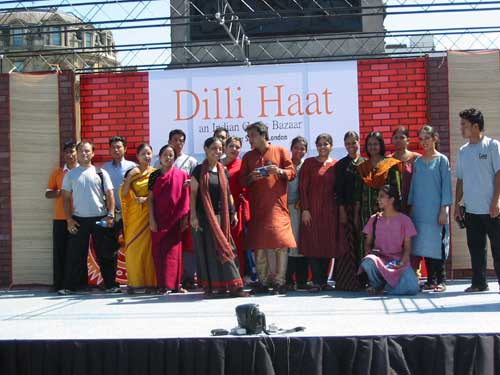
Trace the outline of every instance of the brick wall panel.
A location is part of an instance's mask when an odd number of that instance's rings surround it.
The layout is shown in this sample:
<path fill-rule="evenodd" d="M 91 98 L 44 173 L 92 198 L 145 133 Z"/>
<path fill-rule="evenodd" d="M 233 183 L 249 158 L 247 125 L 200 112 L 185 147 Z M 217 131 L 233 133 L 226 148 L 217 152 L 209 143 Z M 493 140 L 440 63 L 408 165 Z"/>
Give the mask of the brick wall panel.
<path fill-rule="evenodd" d="M 135 72 L 133 73 L 95 74 L 82 76 L 80 91 L 82 98 L 81 112 L 82 116 L 82 137 L 92 140 L 95 144 L 95 159 L 97 163 L 109 160 L 108 149 L 108 138 L 115 135 L 120 135 L 126 137 L 128 143 L 127 154 L 128 159 L 135 160 L 135 149 L 138 144 L 149 141 L 149 114 L 148 73 Z"/>

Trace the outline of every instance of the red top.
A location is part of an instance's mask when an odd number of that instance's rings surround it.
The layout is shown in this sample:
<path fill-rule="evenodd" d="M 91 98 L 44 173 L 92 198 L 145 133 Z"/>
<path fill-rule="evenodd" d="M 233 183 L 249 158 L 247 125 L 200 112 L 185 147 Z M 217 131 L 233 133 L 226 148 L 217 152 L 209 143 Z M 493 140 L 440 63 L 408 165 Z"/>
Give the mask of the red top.
<path fill-rule="evenodd" d="M 301 222 L 299 251 L 303 254 L 310 257 L 331 258 L 344 255 L 347 250 L 347 244 L 345 239 L 344 230 L 339 222 L 338 207 L 336 203 L 334 191 L 335 175 L 335 169 L 336 159 L 326 163 L 318 161 L 315 156 L 305 160 L 301 169 L 299 186 L 301 203 L 302 210 L 307 210 L 311 213 L 312 220 L 311 224 L 307 226 Z"/>

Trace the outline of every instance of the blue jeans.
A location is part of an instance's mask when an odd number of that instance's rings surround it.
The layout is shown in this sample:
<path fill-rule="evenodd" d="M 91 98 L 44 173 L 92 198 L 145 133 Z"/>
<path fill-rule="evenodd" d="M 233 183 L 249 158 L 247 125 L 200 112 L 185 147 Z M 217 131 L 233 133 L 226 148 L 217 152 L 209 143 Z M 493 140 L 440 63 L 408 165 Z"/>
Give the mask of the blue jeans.
<path fill-rule="evenodd" d="M 416 295 L 419 291 L 419 287 L 417 278 L 411 267 L 408 267 L 403 273 L 398 283 L 395 287 L 390 286 L 381 275 L 372 259 L 366 259 L 362 261 L 361 266 L 368 276 L 370 286 L 371 286 L 377 289 L 384 289 L 387 294 L 394 295 Z"/>

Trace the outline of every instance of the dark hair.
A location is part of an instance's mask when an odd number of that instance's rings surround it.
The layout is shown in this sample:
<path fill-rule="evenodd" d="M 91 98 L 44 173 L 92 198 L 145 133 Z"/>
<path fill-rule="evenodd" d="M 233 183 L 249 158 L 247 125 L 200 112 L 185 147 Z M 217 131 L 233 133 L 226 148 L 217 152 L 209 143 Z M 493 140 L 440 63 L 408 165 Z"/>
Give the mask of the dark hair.
<path fill-rule="evenodd" d="M 62 148 L 64 152 L 65 151 L 68 149 L 75 149 L 76 147 L 76 143 L 73 141 L 68 141 L 64 143 Z"/>
<path fill-rule="evenodd" d="M 303 143 L 305 146 L 306 152 L 308 149 L 308 144 L 307 139 L 301 136 L 298 136 L 294 138 L 291 143 L 291 149 L 298 143 Z"/>
<path fill-rule="evenodd" d="M 161 157 L 161 156 L 166 149 L 169 148 L 173 151 L 174 155 L 174 160 L 177 159 L 177 153 L 172 145 L 168 144 L 165 144 L 160 150 L 158 155 L 160 159 Z"/>
<path fill-rule="evenodd" d="M 216 142 L 220 142 L 222 144 L 221 140 L 217 137 L 213 136 L 206 139 L 204 143 L 204 148 L 209 148 L 212 144 Z"/>
<path fill-rule="evenodd" d="M 240 146 L 242 146 L 242 139 L 238 137 L 234 136 L 231 136 L 226 139 L 225 146 L 227 146 L 231 143 L 236 141 L 240 143 Z"/>
<path fill-rule="evenodd" d="M 89 144 L 91 147 L 93 153 L 94 151 L 94 145 L 91 141 L 84 139 L 82 139 L 76 146 L 77 151 L 81 146 L 81 145 L 85 144 Z"/>
<path fill-rule="evenodd" d="M 480 132 L 484 130 L 484 117 L 481 111 L 478 110 L 474 108 L 470 108 L 462 111 L 459 114 L 460 118 L 467 120 L 472 124 L 478 124 Z"/>
<path fill-rule="evenodd" d="M 214 131 L 213 135 L 214 137 L 218 134 L 223 131 L 229 136 L 229 130 L 227 128 L 223 127 L 217 127 Z"/>
<path fill-rule="evenodd" d="M 408 139 L 409 137 L 409 131 L 407 127 L 403 126 L 398 126 L 393 130 L 392 135 L 393 137 L 399 132 L 406 136 Z"/>
<path fill-rule="evenodd" d="M 119 136 L 112 136 L 114 137 L 110 137 L 108 142 L 109 146 L 113 145 L 111 144 L 117 142 L 122 142 L 122 143 L 125 148 L 127 145 L 127 143 L 125 137 Z"/>
<path fill-rule="evenodd" d="M 401 196 L 399 190 L 396 186 L 392 185 L 384 185 L 382 189 L 379 191 L 382 191 L 390 197 L 388 198 L 393 198 L 394 200 L 393 206 L 396 211 L 400 211 L 402 202 L 401 201 Z"/>
<path fill-rule="evenodd" d="M 256 130 L 262 137 L 263 135 L 266 140 L 269 140 L 268 127 L 263 122 L 259 121 L 251 124 L 246 127 L 245 130 L 247 132 L 251 130 Z"/>
<path fill-rule="evenodd" d="M 437 132 L 432 126 L 428 125 L 424 125 L 417 133 L 417 137 L 418 135 L 419 137 L 420 133 L 424 132 L 435 138 L 435 147 L 437 151 L 439 144 L 439 136 Z"/>
<path fill-rule="evenodd" d="M 175 129 L 169 132 L 169 141 L 176 135 L 181 135 L 185 138 L 183 139 L 186 140 L 186 136 L 185 132 L 180 129 Z"/>
<path fill-rule="evenodd" d="M 369 133 L 365 140 L 365 151 L 368 156 L 371 156 L 368 152 L 368 140 L 371 138 L 375 138 L 379 143 L 380 147 L 380 151 L 379 155 L 384 156 L 386 151 L 385 144 L 384 140 L 382 136 L 379 132 L 374 131 Z"/>
<path fill-rule="evenodd" d="M 345 142 L 348 138 L 352 137 L 359 142 L 360 139 L 358 133 L 354 131 L 349 131 L 347 132 L 346 132 L 343 139 L 344 139 Z"/>
<path fill-rule="evenodd" d="M 331 135 L 326 133 L 322 133 L 317 136 L 315 143 L 317 145 L 320 139 L 326 139 L 327 142 L 331 145 L 333 145 L 333 140 Z"/>
<path fill-rule="evenodd" d="M 152 146 L 148 143 L 143 143 L 139 145 L 136 150 L 136 153 L 139 154 L 144 148 L 149 147 L 153 152 Z"/>

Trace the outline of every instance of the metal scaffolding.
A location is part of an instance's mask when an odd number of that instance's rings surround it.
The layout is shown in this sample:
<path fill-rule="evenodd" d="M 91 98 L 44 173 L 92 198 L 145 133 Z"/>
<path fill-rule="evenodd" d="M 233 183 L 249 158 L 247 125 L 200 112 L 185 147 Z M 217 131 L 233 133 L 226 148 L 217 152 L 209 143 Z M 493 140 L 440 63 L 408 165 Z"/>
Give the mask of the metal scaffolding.
<path fill-rule="evenodd" d="M 494 15 L 500 11 L 500 1 L 389 0 L 333 1 L 323 0 L 219 0 L 160 0 L 142 1 L 120 0 L 97 1 L 89 0 L 43 0 L 21 1 L 7 0 L 0 3 L 0 60 L 4 72 L 19 68 L 16 61 L 38 58 L 47 62 L 47 68 L 57 68 L 65 62 L 71 61 L 70 67 L 77 73 L 135 70 L 152 70 L 208 66 L 274 64 L 301 62 L 423 55 L 452 49 L 469 50 L 498 49 L 500 45 L 500 17 L 491 17 L 491 24 L 476 25 L 464 23 L 454 27 L 440 27 L 436 23 L 423 27 L 389 28 L 384 25 L 393 17 L 438 15 L 445 20 L 472 11 L 476 14 Z M 325 22 L 340 22 L 347 17 L 359 17 L 363 26 L 361 30 L 320 33 L 261 35 L 251 31 L 272 24 L 308 22 L 313 25 L 320 25 Z M 13 45 L 13 40 L 42 39 L 63 32 L 63 40 L 77 39 L 82 31 L 113 32 L 114 41 L 112 45 L 101 43 L 70 45 Z M 217 38 L 193 39 L 190 34 L 193 27 L 207 27 L 220 31 Z M 38 16 L 36 23 L 24 22 L 9 23 L 14 12 L 36 12 Z M 63 29 L 54 29 L 53 14 L 60 12 L 74 16 L 73 21 L 62 24 Z M 96 56 L 103 56 L 111 51 L 118 56 L 116 65 L 95 64 Z"/>

